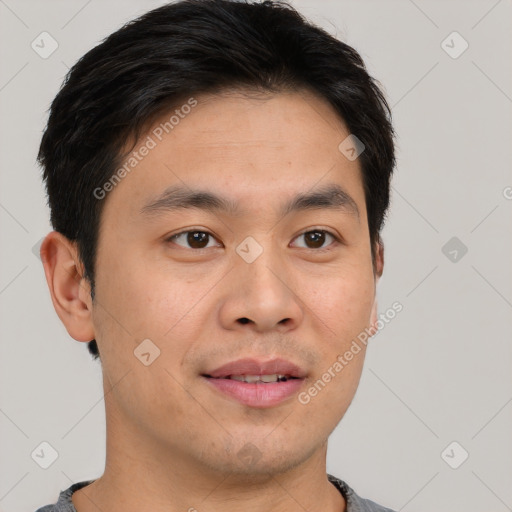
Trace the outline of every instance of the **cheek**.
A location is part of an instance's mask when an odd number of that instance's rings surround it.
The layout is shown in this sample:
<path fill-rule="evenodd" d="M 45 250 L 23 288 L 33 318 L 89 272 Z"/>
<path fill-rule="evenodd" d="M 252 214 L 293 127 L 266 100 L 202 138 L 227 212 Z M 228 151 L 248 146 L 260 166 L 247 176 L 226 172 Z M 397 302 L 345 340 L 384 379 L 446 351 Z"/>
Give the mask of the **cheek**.
<path fill-rule="evenodd" d="M 95 309 L 94 320 L 104 373 L 110 381 L 117 407 L 123 407 L 123 414 L 131 415 L 134 422 L 141 422 L 140 418 L 149 417 L 156 411 L 173 418 L 184 416 L 183 405 L 178 398 L 169 404 L 169 396 L 180 397 L 181 385 L 172 376 L 187 350 L 190 340 L 196 334 L 190 331 L 189 317 L 193 318 L 191 308 L 196 299 L 190 294 L 184 293 L 183 283 L 173 278 L 166 278 L 162 272 L 149 269 L 142 260 L 106 258 L 102 261 L 101 272 L 97 274 L 97 303 Z M 155 345 L 145 344 L 152 355 L 156 345 L 159 355 L 146 367 L 133 351 L 147 338 Z M 202 324 L 195 318 L 195 327 Z M 115 384 L 122 381 L 121 386 Z"/>
<path fill-rule="evenodd" d="M 316 348 L 321 355 L 321 360 L 302 397 L 300 402 L 312 416 L 317 417 L 318 421 L 333 429 L 347 410 L 356 392 L 363 368 L 367 345 L 358 338 L 369 326 L 373 293 L 373 288 L 362 284 L 359 288 L 347 285 L 346 281 L 332 283 L 331 291 L 336 299 L 323 301 L 324 303 L 315 302 L 316 307 L 323 309 L 325 314 L 320 313 L 324 335 L 317 338 Z"/>
<path fill-rule="evenodd" d="M 179 280 L 172 279 L 153 265 L 149 265 L 143 258 L 132 257 L 116 258 L 112 256 L 104 259 L 98 267 L 101 271 L 97 276 L 98 302 L 106 312 L 110 314 L 110 318 L 106 318 L 107 322 L 116 323 L 118 328 L 123 330 L 123 337 L 130 333 L 131 338 L 162 338 L 185 313 L 185 307 L 188 301 L 186 291 Z"/>
<path fill-rule="evenodd" d="M 335 345 L 350 340 L 358 335 L 360 331 L 368 327 L 374 298 L 374 284 L 372 271 L 360 272 L 331 271 L 329 277 L 315 278 L 306 281 L 300 288 L 299 296 L 312 312 L 311 316 L 313 322 L 318 322 L 322 332 L 328 335 L 328 339 L 332 339 Z"/>
<path fill-rule="evenodd" d="M 326 334 L 322 338 L 322 362 L 308 387 L 301 403 L 314 415 L 320 417 L 333 428 L 349 407 L 358 386 L 365 358 L 366 344 L 359 341 L 358 336 L 368 328 L 374 297 L 374 281 L 371 267 L 356 264 L 331 273 L 332 278 L 323 280 L 323 286 L 315 287 L 311 294 L 312 299 L 310 305 L 321 320 L 322 332 Z"/>
<path fill-rule="evenodd" d="M 345 363 L 342 370 L 335 371 L 336 357 L 326 362 L 325 372 L 315 376 L 316 378 L 300 397 L 302 406 L 308 411 L 308 417 L 315 417 L 319 423 L 323 424 L 330 433 L 344 416 L 354 397 L 358 386 L 362 371 L 364 359 L 364 350 L 360 351 L 351 361 Z"/>
<path fill-rule="evenodd" d="M 203 337 L 206 318 L 211 312 L 204 311 L 204 305 L 207 301 L 201 300 L 211 285 L 207 285 L 203 279 L 194 280 L 167 267 L 163 269 L 161 263 L 150 263 L 139 257 L 105 258 L 102 264 L 102 275 L 98 274 L 97 285 L 99 305 L 96 309 L 94 320 L 98 335 L 97 339 L 100 349 L 105 355 L 104 360 L 108 362 L 110 370 L 121 378 L 124 367 L 138 369 L 140 364 L 133 353 L 138 347 L 150 346 L 159 356 L 152 365 L 166 367 L 172 372 L 179 367 L 189 351 L 194 349 Z M 150 344 L 140 345 L 147 338 L 157 347 Z M 169 380 L 169 374 L 162 373 L 163 380 Z M 103 352 L 101 345 L 105 345 Z"/>

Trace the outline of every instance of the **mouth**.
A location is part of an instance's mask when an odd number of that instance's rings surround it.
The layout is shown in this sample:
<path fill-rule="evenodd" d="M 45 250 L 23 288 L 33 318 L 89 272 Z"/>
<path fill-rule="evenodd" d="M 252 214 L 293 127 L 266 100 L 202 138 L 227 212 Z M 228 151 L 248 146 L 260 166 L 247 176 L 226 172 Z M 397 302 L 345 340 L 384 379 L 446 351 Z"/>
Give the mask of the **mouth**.
<path fill-rule="evenodd" d="M 276 406 L 295 395 L 303 384 L 306 375 L 305 371 L 289 361 L 282 359 L 274 359 L 267 361 L 260 361 L 253 359 L 241 359 L 224 365 L 201 375 L 213 388 L 217 392 L 244 405 L 257 408 L 263 408 Z"/>
<path fill-rule="evenodd" d="M 205 377 L 212 378 L 222 378 L 235 380 L 240 382 L 253 383 L 257 383 L 259 382 L 264 383 L 285 382 L 291 379 L 298 379 L 290 375 L 272 374 L 271 375 L 267 374 L 268 375 L 229 375 L 225 377 L 213 377 L 209 375 L 204 375 Z"/>

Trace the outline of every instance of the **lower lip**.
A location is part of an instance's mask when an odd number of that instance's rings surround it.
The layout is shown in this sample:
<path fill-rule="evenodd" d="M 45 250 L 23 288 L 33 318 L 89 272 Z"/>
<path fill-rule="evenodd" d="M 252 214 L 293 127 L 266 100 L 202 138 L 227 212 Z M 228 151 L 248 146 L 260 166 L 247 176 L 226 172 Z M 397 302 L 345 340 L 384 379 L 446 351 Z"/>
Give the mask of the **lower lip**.
<path fill-rule="evenodd" d="M 245 405 L 262 408 L 275 406 L 297 393 L 303 383 L 303 379 L 291 379 L 286 381 L 270 383 L 248 383 L 231 379 L 205 377 L 207 381 L 222 393 L 235 399 Z"/>

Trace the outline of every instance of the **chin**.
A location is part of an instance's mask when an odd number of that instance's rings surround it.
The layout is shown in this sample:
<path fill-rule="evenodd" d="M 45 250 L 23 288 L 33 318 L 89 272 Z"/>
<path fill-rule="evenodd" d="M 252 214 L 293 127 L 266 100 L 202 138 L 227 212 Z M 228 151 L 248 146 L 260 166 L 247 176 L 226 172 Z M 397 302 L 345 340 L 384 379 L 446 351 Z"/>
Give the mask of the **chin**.
<path fill-rule="evenodd" d="M 265 438 L 242 441 L 242 437 L 238 437 L 237 443 L 232 442 L 237 437 L 233 436 L 225 447 L 222 453 L 202 453 L 201 461 L 204 466 L 217 473 L 229 474 L 238 481 L 247 477 L 254 484 L 256 478 L 262 483 L 281 473 L 285 473 L 298 467 L 306 461 L 317 451 L 322 449 L 325 443 L 321 442 L 308 448 L 299 440 L 283 448 L 283 439 L 273 439 Z"/>

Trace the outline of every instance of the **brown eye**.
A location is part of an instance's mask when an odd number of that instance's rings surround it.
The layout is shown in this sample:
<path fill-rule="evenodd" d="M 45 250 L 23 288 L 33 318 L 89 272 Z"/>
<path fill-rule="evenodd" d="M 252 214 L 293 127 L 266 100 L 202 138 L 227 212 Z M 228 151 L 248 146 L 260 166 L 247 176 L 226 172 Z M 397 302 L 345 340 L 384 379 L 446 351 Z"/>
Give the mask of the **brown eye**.
<path fill-rule="evenodd" d="M 336 237 L 332 234 L 327 231 L 323 230 L 311 230 L 301 234 L 297 239 L 304 237 L 305 242 L 306 246 L 301 248 L 314 249 L 318 249 L 322 250 L 327 248 L 323 245 L 331 238 L 335 241 L 338 241 Z"/>
<path fill-rule="evenodd" d="M 312 244 L 312 248 L 321 248 L 325 242 L 326 235 L 324 232 L 318 231 L 312 231 L 305 234 L 305 239 L 307 244 L 310 243 Z"/>
<path fill-rule="evenodd" d="M 213 237 L 210 233 L 204 231 L 194 230 L 189 231 L 185 231 L 172 236 L 167 241 L 172 241 L 178 245 L 186 248 L 197 249 L 203 249 L 208 248 L 208 244 Z M 178 240 L 183 243 L 177 243 Z"/>

